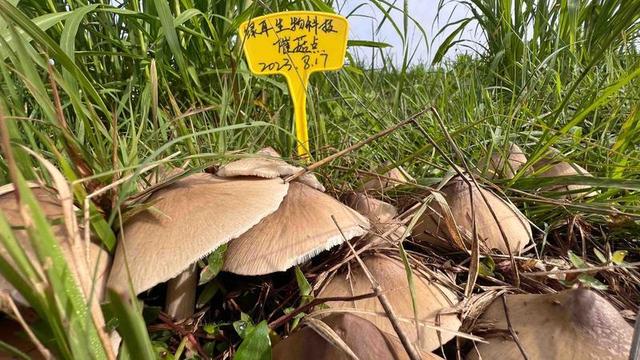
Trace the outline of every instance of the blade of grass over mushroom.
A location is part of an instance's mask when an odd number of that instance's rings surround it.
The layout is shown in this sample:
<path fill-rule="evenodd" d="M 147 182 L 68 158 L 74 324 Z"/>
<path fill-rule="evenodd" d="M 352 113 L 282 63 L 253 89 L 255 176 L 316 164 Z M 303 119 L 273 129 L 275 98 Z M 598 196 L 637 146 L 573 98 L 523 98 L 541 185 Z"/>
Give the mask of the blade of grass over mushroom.
<path fill-rule="evenodd" d="M 118 319 L 118 331 L 124 341 L 124 345 L 128 348 L 129 354 L 133 355 L 137 358 L 148 360 L 156 359 L 156 354 L 154 353 L 152 345 L 148 335 L 144 321 L 139 310 L 126 299 L 130 298 L 124 293 L 119 293 L 111 289 L 109 291 L 110 306 Z"/>
<path fill-rule="evenodd" d="M 80 288 L 67 265 L 65 258 L 61 252 L 54 235 L 41 210 L 35 201 L 24 179 L 18 174 L 18 182 L 17 187 L 20 194 L 20 200 L 32 218 L 27 221 L 33 222 L 33 227 L 27 227 L 32 239 L 39 239 L 31 243 L 41 263 L 51 262 L 50 266 L 44 268 L 47 280 L 57 297 L 56 303 L 50 303 L 48 311 L 60 314 L 61 320 L 68 321 L 70 326 L 67 330 L 71 336 L 62 338 L 69 341 L 68 346 L 75 356 L 90 356 L 96 358 L 106 358 L 106 354 L 100 346 L 100 342 L 94 322 L 91 317 Z M 75 310 L 67 312 L 59 307 L 58 302 Z"/>

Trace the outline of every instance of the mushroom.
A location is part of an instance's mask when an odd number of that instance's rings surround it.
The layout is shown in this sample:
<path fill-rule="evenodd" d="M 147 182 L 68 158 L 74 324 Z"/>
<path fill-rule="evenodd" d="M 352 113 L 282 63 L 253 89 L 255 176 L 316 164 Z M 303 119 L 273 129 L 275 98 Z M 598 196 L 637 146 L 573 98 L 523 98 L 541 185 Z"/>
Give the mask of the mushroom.
<path fill-rule="evenodd" d="M 335 343 L 335 339 L 328 339 L 326 334 L 320 334 L 313 326 L 307 326 L 297 331 L 285 339 L 277 343 L 272 350 L 272 356 L 274 360 L 297 360 L 301 359 L 314 360 L 349 360 L 353 358 L 345 351 L 350 351 L 360 359 L 377 359 L 404 360 L 409 358 L 398 339 L 381 331 L 371 322 L 353 314 L 345 313 L 336 313 L 323 318 L 322 322 L 336 334 L 348 349 L 344 349 Z M 441 359 L 434 354 L 423 354 L 422 359 Z"/>
<path fill-rule="evenodd" d="M 499 178 L 512 179 L 521 167 L 527 162 L 527 158 L 523 151 L 515 144 L 511 143 L 508 150 L 500 149 L 500 151 L 496 151 L 490 156 L 488 167 L 488 177 L 491 179 Z"/>
<path fill-rule="evenodd" d="M 522 359 L 522 354 L 516 343 L 508 333 L 507 315 L 520 344 L 530 359 L 555 359 L 559 360 L 582 359 L 628 359 L 633 329 L 610 303 L 593 291 L 585 289 L 573 289 L 554 294 L 543 294 L 507 295 L 505 298 L 507 311 L 502 299 L 495 299 L 476 323 L 476 329 L 482 328 L 488 330 L 484 336 L 488 343 L 477 344 L 466 357 L 470 360 L 481 359 Z M 491 331 L 499 328 L 499 332 Z"/>
<path fill-rule="evenodd" d="M 554 160 L 553 155 L 549 155 L 534 165 L 534 169 L 540 172 L 538 176 L 543 177 L 579 176 L 592 176 L 588 171 L 579 165 L 563 161 L 559 161 Z M 550 186 L 543 190 L 553 192 L 561 192 L 566 193 L 559 198 L 574 199 L 584 197 L 589 197 L 597 195 L 596 191 L 586 192 L 592 188 L 587 185 L 568 184 L 570 185 L 560 185 Z M 555 155 L 555 152 L 550 153 Z"/>
<path fill-rule="evenodd" d="M 527 218 L 515 207 L 495 195 L 491 192 L 482 188 L 478 189 L 474 184 L 468 184 L 458 176 L 453 179 L 441 190 L 447 202 L 454 220 L 467 245 L 472 244 L 473 234 L 473 219 L 471 215 L 475 215 L 476 229 L 481 246 L 487 249 L 495 249 L 507 254 L 509 249 L 515 254 L 520 253 L 532 237 L 532 231 Z M 445 248 L 454 248 L 452 230 L 444 222 L 448 220 L 445 213 L 439 203 L 432 201 L 428 208 L 419 220 L 413 230 L 414 240 L 427 242 L 435 246 Z M 499 227 L 504 231 L 509 244 L 508 249 Z M 495 218 L 489 208 L 490 206 L 496 216 Z M 488 202 L 484 202 L 483 194 Z M 471 203 L 470 192 L 473 198 Z"/>
<path fill-rule="evenodd" d="M 229 243 L 225 256 L 223 270 L 242 275 L 259 275 L 282 271 L 301 263 L 321 252 L 352 238 L 365 234 L 369 226 L 367 219 L 330 196 L 300 182 L 291 182 L 286 197 L 277 211 L 263 219 L 260 223 Z"/>
<path fill-rule="evenodd" d="M 371 255 L 363 260 L 373 277 L 379 284 L 399 320 L 401 328 L 410 341 L 418 346 L 421 351 L 430 352 L 454 337 L 461 324 L 456 314 L 447 311 L 458 303 L 456 295 L 450 290 L 434 281 L 427 279 L 414 271 L 413 278 L 415 289 L 415 304 L 416 311 L 414 315 L 412 298 L 404 266 L 402 262 L 380 255 Z M 361 316 L 375 324 L 382 332 L 395 336 L 395 332 L 380 303 L 377 298 L 368 298 L 363 300 L 326 303 L 331 308 L 327 311 L 347 311 L 356 312 Z M 371 291 L 371 285 L 362 268 L 352 268 L 348 276 L 344 274 L 336 275 L 320 293 L 318 297 L 333 297 L 356 296 L 366 294 Z M 437 326 L 440 330 L 432 328 Z"/>
<path fill-rule="evenodd" d="M 303 168 L 289 164 L 280 158 L 276 151 L 271 148 L 266 148 L 259 151 L 258 156 L 244 158 L 229 163 L 223 166 L 217 171 L 216 175 L 222 177 L 254 176 L 264 178 L 271 178 L 286 177 L 297 173 L 304 170 Z M 324 192 L 325 188 L 312 173 L 305 173 L 297 178 L 296 180 L 320 191 Z"/>
<path fill-rule="evenodd" d="M 277 210 L 290 187 L 280 179 L 261 179 L 251 178 L 225 179 L 209 174 L 193 174 L 166 186 L 151 195 L 148 200 L 149 208 L 136 214 L 124 225 L 118 244 L 108 285 L 121 290 L 128 288 L 129 274 L 133 291 L 138 294 L 149 289 L 159 283 L 169 280 L 167 292 L 167 310 L 170 316 L 180 319 L 190 316 L 194 311 L 196 283 L 195 263 L 222 245 L 244 233 L 265 217 Z"/>
<path fill-rule="evenodd" d="M 401 167 L 399 166 L 393 168 L 387 172 L 383 176 L 379 176 L 369 179 L 363 186 L 363 190 L 368 191 L 375 191 L 382 192 L 389 189 L 407 182 L 412 182 L 416 181 Z"/>
<path fill-rule="evenodd" d="M 404 239 L 401 237 L 404 235 L 406 228 L 401 222 L 396 219 L 398 212 L 395 206 L 362 193 L 351 193 L 346 198 L 346 203 L 361 214 L 368 218 L 376 235 L 373 235 L 372 241 L 376 241 L 383 237 L 394 242 L 398 242 Z"/>
<path fill-rule="evenodd" d="M 64 226 L 56 222 L 62 221 L 64 215 L 60 201 L 55 193 L 51 190 L 31 182 L 29 186 L 36 200 L 47 218 L 53 223 L 52 228 L 53 232 L 61 242 L 61 248 L 67 260 L 73 258 L 73 253 L 66 243 L 68 234 Z M 25 224 L 15 199 L 15 188 L 13 184 L 8 184 L 0 187 L 0 211 L 14 230 L 14 234 L 31 262 L 37 262 L 37 257 L 27 233 L 24 229 Z M 85 265 L 91 276 L 95 275 L 93 281 L 96 299 L 103 300 L 106 280 L 109 269 L 110 259 L 109 253 L 97 244 L 90 242 L 87 259 L 78 259 L 74 261 L 86 261 Z M 22 296 L 4 277 L 0 276 L 0 291 L 5 291 L 17 302 L 26 306 L 30 305 Z M 13 266 L 13 261 L 0 244 L 0 254 Z"/>

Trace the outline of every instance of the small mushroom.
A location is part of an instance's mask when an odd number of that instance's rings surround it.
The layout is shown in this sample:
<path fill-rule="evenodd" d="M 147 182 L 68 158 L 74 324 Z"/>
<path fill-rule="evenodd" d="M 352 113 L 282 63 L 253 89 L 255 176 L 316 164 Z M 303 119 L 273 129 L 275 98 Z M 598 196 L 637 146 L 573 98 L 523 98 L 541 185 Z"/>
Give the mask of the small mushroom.
<path fill-rule="evenodd" d="M 486 250 L 495 249 L 508 254 L 508 250 L 499 227 L 501 227 L 508 241 L 512 253 L 519 254 L 532 237 L 532 232 L 528 221 L 524 215 L 516 208 L 495 195 L 491 192 L 482 188 L 478 189 L 473 183 L 469 184 L 458 176 L 452 179 L 442 190 L 456 224 L 465 241 L 467 246 L 471 245 L 473 237 L 473 226 L 472 209 L 475 216 L 477 235 L 482 247 Z M 429 207 L 413 229 L 413 236 L 416 241 L 423 241 L 442 248 L 457 248 L 453 245 L 451 229 L 443 222 L 447 220 L 446 215 L 439 203 L 432 201 Z M 489 208 L 490 206 L 496 216 L 495 218 Z M 487 198 L 485 203 L 482 195 Z M 470 192 L 473 198 L 471 203 Z"/>
<path fill-rule="evenodd" d="M 291 182 L 286 197 L 277 211 L 263 219 L 260 223 L 229 243 L 225 256 L 223 270 L 242 275 L 261 275 L 285 270 L 308 259 L 321 252 L 352 238 L 365 234 L 369 226 L 367 219 L 330 196 L 299 182 Z"/>
<path fill-rule="evenodd" d="M 586 169 L 576 164 L 563 161 L 554 160 L 553 155 L 549 155 L 534 165 L 534 169 L 542 172 L 536 176 L 543 177 L 579 176 L 592 176 Z M 589 197 L 597 195 L 597 191 L 588 191 L 592 188 L 587 185 L 568 184 L 570 185 L 558 185 L 547 187 L 545 191 L 566 193 L 559 198 L 572 199 L 576 199 L 585 197 Z"/>
<path fill-rule="evenodd" d="M 499 149 L 492 154 L 489 160 L 488 169 L 488 177 L 491 179 L 497 178 L 512 179 L 521 167 L 527 162 L 527 158 L 523 151 L 517 145 L 512 143 L 509 148 L 505 153 L 504 149 Z"/>
<path fill-rule="evenodd" d="M 352 360 L 346 351 L 350 351 L 360 359 L 375 359 L 404 360 L 409 358 L 399 340 L 395 337 L 381 331 L 371 322 L 353 314 L 345 313 L 336 313 L 323 318 L 322 322 L 328 326 L 340 339 L 348 349 L 343 349 L 332 340 L 328 340 L 326 334 L 320 335 L 317 330 L 310 326 L 304 327 L 278 343 L 272 349 L 273 360 L 298 360 L 302 359 L 313 360 Z M 423 359 L 441 359 L 429 352 L 428 354 L 421 354 Z"/>
<path fill-rule="evenodd" d="M 363 191 L 375 191 L 382 192 L 389 189 L 402 184 L 415 181 L 401 166 L 393 168 L 381 176 L 374 177 L 367 180 L 363 186 Z"/>
<path fill-rule="evenodd" d="M 60 201 L 54 191 L 43 187 L 32 182 L 29 186 L 35 198 L 48 220 L 52 222 L 52 231 L 61 242 L 61 248 L 67 259 L 73 258 L 71 248 L 66 244 L 68 235 L 64 226 L 58 223 L 63 220 L 64 213 Z M 14 234 L 31 262 L 37 262 L 37 257 L 26 230 L 22 229 L 25 225 L 16 201 L 14 192 L 15 188 L 12 183 L 0 187 L 0 209 L 10 225 L 14 230 Z M 85 265 L 93 279 L 96 299 L 101 300 L 103 299 L 107 275 L 109 271 L 110 257 L 109 253 L 97 244 L 90 243 L 87 259 L 76 259 L 76 261 L 86 261 Z M 4 278 L 0 276 L 0 291 L 6 291 L 17 302 L 25 306 L 29 305 L 19 292 Z M 0 244 L 0 254 L 13 266 L 13 261 Z"/>
<path fill-rule="evenodd" d="M 167 309 L 173 318 L 180 319 L 190 316 L 194 311 L 196 275 L 194 263 L 224 244 L 244 233 L 265 217 L 277 210 L 290 187 L 280 179 L 257 179 L 253 178 L 225 179 L 208 174 L 194 174 L 177 181 L 153 193 L 148 200 L 149 208 L 137 213 L 124 225 L 116 251 L 111 274 L 108 283 L 111 288 L 128 289 L 129 275 L 134 292 L 138 294 L 170 279 L 167 291 Z"/>
<path fill-rule="evenodd" d="M 585 289 L 573 289 L 554 294 L 544 294 L 506 295 L 507 312 L 502 299 L 495 299 L 476 323 L 475 328 L 487 330 L 483 337 L 489 342 L 476 344 L 476 349 L 472 349 L 466 358 L 470 360 L 481 359 L 495 359 L 509 360 L 523 359 L 522 354 L 516 343 L 509 334 L 507 319 L 508 314 L 512 329 L 517 335 L 518 341 L 530 359 L 546 359 L 569 360 L 578 359 L 591 360 L 604 359 L 619 360 L 628 359 L 631 343 L 633 329 L 610 303 L 593 291 Z M 499 329 L 498 334 L 490 329 Z"/>
<path fill-rule="evenodd" d="M 440 346 L 440 341 L 444 343 L 453 338 L 461 323 L 456 315 L 448 311 L 459 302 L 456 295 L 445 287 L 433 281 L 427 279 L 414 271 L 413 276 L 415 287 L 416 312 L 414 315 L 412 298 L 404 266 L 402 262 L 380 255 L 372 255 L 363 260 L 373 277 L 379 284 L 399 320 L 401 328 L 410 341 L 418 346 L 421 351 L 430 352 Z M 371 285 L 362 268 L 353 266 L 349 273 L 336 275 L 320 293 L 318 297 L 338 297 L 363 295 L 371 292 Z M 395 335 L 395 332 L 380 303 L 376 297 L 354 301 L 334 302 L 327 303 L 331 311 L 339 310 L 356 312 L 365 319 L 370 321 L 386 334 Z M 451 331 L 434 330 L 433 325 Z"/>
<path fill-rule="evenodd" d="M 273 157 L 278 154 L 272 149 L 268 148 L 260 151 L 257 156 L 244 158 L 229 163 L 221 167 L 218 171 L 216 175 L 222 177 L 254 176 L 264 178 L 271 178 L 286 177 L 295 174 L 305 169 L 289 164 L 283 160 L 279 156 Z M 296 180 L 320 191 L 324 192 L 325 188 L 317 179 L 313 173 L 306 173 L 296 179 Z"/>
<path fill-rule="evenodd" d="M 380 240 L 380 236 L 388 235 L 385 238 L 395 242 L 403 240 L 402 236 L 404 235 L 406 228 L 401 222 L 396 219 L 398 212 L 395 206 L 362 193 L 351 193 L 346 198 L 346 203 L 361 214 L 367 217 L 371 223 L 372 229 L 375 233 L 372 240 L 375 241 Z"/>

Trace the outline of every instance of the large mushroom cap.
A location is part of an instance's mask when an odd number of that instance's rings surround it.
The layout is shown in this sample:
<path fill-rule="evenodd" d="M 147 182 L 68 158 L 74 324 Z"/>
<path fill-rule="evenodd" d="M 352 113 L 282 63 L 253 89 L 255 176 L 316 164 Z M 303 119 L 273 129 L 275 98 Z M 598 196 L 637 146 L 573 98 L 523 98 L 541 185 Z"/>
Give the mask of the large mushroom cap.
<path fill-rule="evenodd" d="M 349 349 L 360 359 L 375 359 L 404 360 L 409 358 L 398 339 L 382 332 L 371 322 L 353 314 L 345 313 L 331 314 L 321 320 L 335 332 Z M 275 345 L 272 350 L 273 360 L 351 360 L 352 358 L 340 348 L 330 342 L 311 327 L 304 327 Z M 424 354 L 423 359 L 437 359 L 437 357 Z"/>
<path fill-rule="evenodd" d="M 221 177 L 252 176 L 266 178 L 273 178 L 291 176 L 303 170 L 303 168 L 289 164 L 278 157 L 263 157 L 251 157 L 245 158 L 231 162 L 221 167 L 216 174 Z M 306 173 L 296 179 L 296 181 L 303 183 L 320 191 L 325 191 L 324 187 L 312 173 Z M 263 149 L 260 153 L 271 155 L 270 151 Z"/>
<path fill-rule="evenodd" d="M 530 359 L 584 360 L 617 359 L 628 359 L 633 329 L 611 304 L 593 291 L 585 289 L 574 289 L 555 294 L 538 295 L 534 294 L 506 296 L 509 320 L 518 337 L 520 343 Z M 522 355 L 515 342 L 510 338 L 502 299 L 496 299 L 476 323 L 476 328 L 489 326 L 494 329 L 500 329 L 499 334 L 483 336 L 489 343 L 476 344 L 478 350 L 471 350 L 466 359 L 496 359 L 511 360 L 522 359 Z"/>
<path fill-rule="evenodd" d="M 523 151 L 517 145 L 512 143 L 506 153 L 501 149 L 500 149 L 492 154 L 489 161 L 489 178 L 499 178 L 512 179 L 521 167 L 527 162 L 527 158 Z"/>
<path fill-rule="evenodd" d="M 22 228 L 25 224 L 17 204 L 14 193 L 15 189 L 12 183 L 0 187 L 0 209 L 10 225 L 14 228 L 13 232 L 31 262 L 37 262 L 37 257 L 26 230 Z M 64 216 L 61 203 L 54 191 L 43 187 L 37 184 L 28 184 L 35 198 L 46 217 L 51 223 L 53 232 L 59 241 L 67 241 L 68 237 L 67 231 L 64 226 L 60 224 Z M 110 256 L 108 252 L 95 243 L 90 243 L 88 258 L 85 264 L 93 280 L 96 298 L 102 301 L 110 262 Z M 20 294 L 4 277 L 0 276 L 0 291 L 7 291 L 14 300 L 24 305 L 28 305 L 26 301 Z M 0 243 L 0 254 L 13 266 L 13 260 L 5 252 L 4 248 Z M 67 259 L 72 258 L 72 252 L 69 246 L 60 246 Z"/>
<path fill-rule="evenodd" d="M 354 237 L 363 235 L 369 227 L 367 219 L 328 195 L 301 183 L 291 182 L 287 195 L 277 211 L 264 219 L 257 225 L 230 243 L 226 252 L 223 270 L 242 275 L 261 275 L 285 270 L 308 259 L 318 253 Z"/>
<path fill-rule="evenodd" d="M 373 255 L 363 260 L 365 264 L 379 284 L 399 320 L 401 328 L 411 341 L 417 345 L 423 352 L 429 352 L 439 347 L 438 330 L 426 326 L 436 326 L 456 332 L 461 324 L 456 314 L 447 313 L 458 301 L 454 293 L 443 286 L 428 280 L 414 272 L 416 310 L 418 314 L 414 314 L 411 294 L 404 266 L 401 262 L 379 255 Z M 363 270 L 359 268 L 352 268 L 348 279 L 344 274 L 335 276 L 321 292 L 318 297 L 356 296 L 371 293 L 371 285 Z M 382 331 L 388 334 L 394 335 L 395 331 L 385 314 L 384 310 L 377 298 L 369 298 L 356 301 L 332 302 L 326 304 L 333 310 L 357 311 L 358 315 L 372 322 Z M 454 337 L 454 333 L 446 331 L 440 331 L 439 335 L 443 344 Z M 416 318 L 420 334 L 416 330 Z"/>
<path fill-rule="evenodd" d="M 487 190 L 476 188 L 474 184 L 469 185 L 459 177 L 455 177 L 442 190 L 458 228 L 469 246 L 473 237 L 473 224 L 472 209 L 475 216 L 477 234 L 481 244 L 486 249 L 496 249 L 504 253 L 508 253 L 508 249 L 504 241 L 500 228 L 501 227 L 508 240 L 511 252 L 519 254 L 532 237 L 531 228 L 527 219 L 519 210 Z M 451 248 L 451 242 L 452 236 L 443 222 L 445 218 L 443 210 L 434 200 L 413 229 L 414 238 L 418 241 L 424 241 L 440 247 Z M 472 190 L 473 205 L 470 196 L 470 186 Z M 496 217 L 490 212 L 489 206 L 493 209 Z M 482 194 L 486 198 L 487 202 L 483 200 Z"/>
<path fill-rule="evenodd" d="M 280 179 L 256 179 L 240 178 L 231 180 L 219 178 L 209 174 L 194 174 L 169 185 L 153 194 L 148 200 L 153 206 L 135 215 L 125 224 L 122 235 L 117 247 L 109 285 L 113 287 L 124 287 L 128 282 L 125 260 L 126 257 L 134 290 L 139 293 L 178 275 L 190 265 L 211 252 L 221 245 L 241 235 L 265 217 L 277 210 L 286 194 L 289 186 Z"/>

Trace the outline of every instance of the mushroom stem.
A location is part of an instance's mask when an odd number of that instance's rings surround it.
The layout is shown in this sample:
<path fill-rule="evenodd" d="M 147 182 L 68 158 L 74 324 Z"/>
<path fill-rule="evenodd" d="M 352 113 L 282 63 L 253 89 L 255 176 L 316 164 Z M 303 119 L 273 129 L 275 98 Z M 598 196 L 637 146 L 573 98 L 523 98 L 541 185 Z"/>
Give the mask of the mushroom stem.
<path fill-rule="evenodd" d="M 192 264 L 183 272 L 174 278 L 170 279 L 167 283 L 167 289 L 165 310 L 168 315 L 175 320 L 181 320 L 190 317 L 194 313 L 196 297 L 197 277 L 195 264 Z"/>

